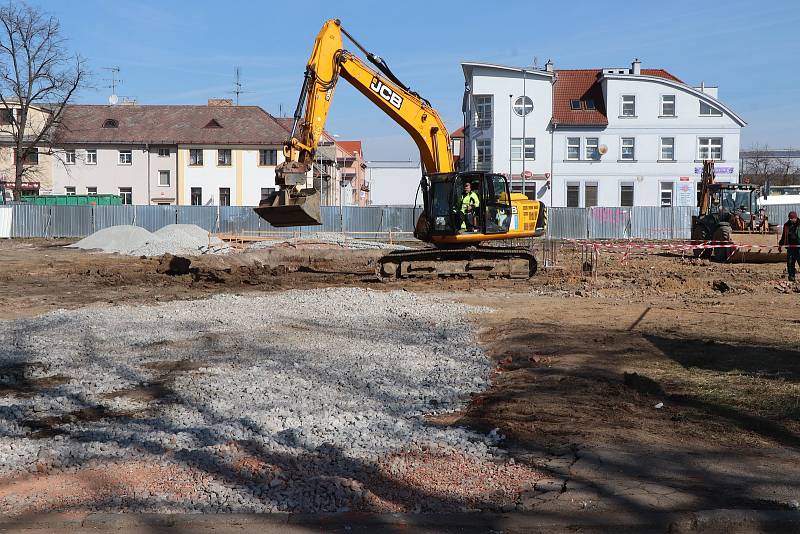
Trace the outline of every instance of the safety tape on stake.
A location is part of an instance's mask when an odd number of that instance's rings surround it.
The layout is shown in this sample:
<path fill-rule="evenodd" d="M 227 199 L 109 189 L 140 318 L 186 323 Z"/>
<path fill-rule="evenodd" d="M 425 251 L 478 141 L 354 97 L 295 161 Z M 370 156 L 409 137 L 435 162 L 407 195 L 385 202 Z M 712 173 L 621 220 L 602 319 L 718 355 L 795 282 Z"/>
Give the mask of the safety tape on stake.
<path fill-rule="evenodd" d="M 626 243 L 611 243 L 596 241 L 566 240 L 574 245 L 610 251 L 614 249 L 637 250 L 686 250 L 720 248 L 731 248 L 749 251 L 756 250 L 770 250 L 779 248 L 778 245 L 768 245 L 740 244 L 724 241 L 713 241 L 670 243 L 665 244 L 632 242 Z M 800 248 L 800 245 L 782 245 L 780 248 Z"/>

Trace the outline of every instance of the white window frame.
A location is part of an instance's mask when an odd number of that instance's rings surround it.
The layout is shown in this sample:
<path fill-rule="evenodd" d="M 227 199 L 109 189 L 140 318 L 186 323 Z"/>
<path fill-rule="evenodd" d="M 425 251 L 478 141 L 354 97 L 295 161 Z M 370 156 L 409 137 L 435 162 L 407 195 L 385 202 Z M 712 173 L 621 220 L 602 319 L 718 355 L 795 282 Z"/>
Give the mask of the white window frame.
<path fill-rule="evenodd" d="M 65 164 L 68 165 L 74 165 L 76 162 L 76 151 L 73 149 L 68 149 L 63 153 L 65 154 L 64 159 Z"/>
<path fill-rule="evenodd" d="M 620 181 L 618 188 L 618 203 L 620 207 L 633 207 L 635 204 L 635 182 L 631 181 Z M 625 186 L 632 186 L 632 199 L 631 206 L 623 206 L 622 201 L 622 188 Z"/>
<path fill-rule="evenodd" d="M 118 165 L 132 165 L 132 150 L 118 150 Z"/>
<path fill-rule="evenodd" d="M 88 186 L 86 187 L 87 193 L 87 195 L 91 196 L 95 196 L 98 194 L 97 189 L 99 189 L 95 186 Z"/>
<path fill-rule="evenodd" d="M 85 163 L 88 165 L 96 165 L 97 163 L 97 150 L 95 149 L 87 149 L 86 152 L 86 158 Z"/>
<path fill-rule="evenodd" d="M 674 182 L 659 182 L 659 202 L 661 207 L 670 207 L 674 206 Z M 664 203 L 664 195 L 665 191 L 669 193 L 669 203 Z M 665 185 L 668 185 L 669 187 L 665 189 Z"/>
<path fill-rule="evenodd" d="M 493 124 L 493 95 L 474 95 L 475 114 L 474 123 L 476 128 L 491 128 Z"/>
<path fill-rule="evenodd" d="M 171 153 L 170 154 L 170 149 L 167 147 L 160 147 L 158 150 L 158 157 L 170 157 Z"/>
<path fill-rule="evenodd" d="M 517 98 L 512 105 L 513 112 L 520 117 L 524 117 L 528 115 L 532 112 L 534 108 L 534 104 L 532 99 L 528 95 L 524 95 Z"/>
<path fill-rule="evenodd" d="M 523 146 L 523 138 L 511 138 L 511 144 L 510 148 L 511 152 L 511 159 L 514 161 L 521 161 L 524 153 L 524 159 L 532 161 L 536 159 L 536 137 L 529 137 L 524 139 L 524 149 Z"/>
<path fill-rule="evenodd" d="M 584 156 L 586 160 L 593 161 L 597 161 L 600 159 L 599 148 L 599 137 L 585 137 L 584 140 Z M 590 155 L 590 149 L 594 151 Z"/>
<path fill-rule="evenodd" d="M 636 141 L 635 137 L 620 137 L 620 144 L 619 161 L 624 162 L 636 162 Z M 632 148 L 632 154 L 630 158 L 624 157 L 624 148 Z M 630 147 L 626 146 L 626 141 L 628 140 L 632 141 Z"/>
<path fill-rule="evenodd" d="M 68 196 L 76 196 L 76 186 L 65 186 L 65 195 Z"/>
<path fill-rule="evenodd" d="M 620 118 L 636 118 L 636 95 L 632 94 L 622 94 L 620 97 Z M 627 98 L 633 99 L 632 100 L 633 109 L 631 114 L 625 114 L 625 99 Z"/>
<path fill-rule="evenodd" d="M 581 155 L 581 137 L 566 137 L 566 150 L 565 159 L 569 161 L 580 161 Z M 570 149 L 577 149 L 577 157 L 570 157 Z M 577 145 L 571 142 L 577 139 Z"/>
<path fill-rule="evenodd" d="M 699 116 L 704 117 L 722 117 L 722 111 L 714 106 L 703 101 L 704 100 L 699 100 Z M 709 111 L 708 113 L 703 113 L 703 107 L 704 105 L 708 107 Z"/>
<path fill-rule="evenodd" d="M 565 207 L 583 207 L 582 196 L 582 188 L 580 182 L 566 182 L 565 187 Z M 577 206 L 569 206 L 569 193 L 571 187 L 577 187 L 578 195 L 577 202 Z"/>
<path fill-rule="evenodd" d="M 223 149 L 217 149 L 217 166 L 224 167 L 228 167 L 232 166 L 233 160 L 233 154 L 232 149 L 225 148 Z"/>
<path fill-rule="evenodd" d="M 672 118 L 677 117 L 677 99 L 675 94 L 662 94 L 660 97 L 660 104 L 659 117 L 664 118 Z M 664 108 L 667 98 L 671 98 L 673 111 L 671 114 L 665 113 Z"/>
<path fill-rule="evenodd" d="M 204 164 L 204 149 L 189 149 L 189 153 L 188 166 L 193 167 L 202 167 Z M 192 163 L 192 159 L 193 152 L 195 155 L 199 155 L 199 158 L 195 158 L 195 163 Z"/>
<path fill-rule="evenodd" d="M 132 199 L 132 187 L 119 187 L 119 195 L 123 205 L 131 205 L 133 204 Z M 127 204 L 124 200 L 124 196 L 122 195 L 130 195 L 130 198 L 131 202 Z M 122 191 L 125 190 L 127 191 Z"/>
<path fill-rule="evenodd" d="M 703 161 L 709 159 L 715 161 L 724 161 L 724 137 L 717 137 L 705 136 L 697 138 L 697 161 Z M 718 146 L 719 150 L 719 158 L 712 157 L 713 149 Z M 705 147 L 708 151 L 707 157 L 704 157 L 702 152 Z M 719 140 L 719 144 L 715 145 L 712 141 Z M 707 140 L 707 142 L 703 142 Z"/>
<path fill-rule="evenodd" d="M 170 171 L 168 170 L 159 170 L 158 173 L 159 173 L 158 178 L 158 186 L 161 187 L 169 187 L 171 183 L 171 178 Z M 165 172 L 167 179 L 165 184 L 162 180 L 162 175 L 163 177 Z"/>
<path fill-rule="evenodd" d="M 659 161 L 666 162 L 671 162 L 675 161 L 675 137 L 666 136 L 659 138 Z M 665 140 L 671 140 L 672 157 L 670 158 L 665 157 L 664 152 L 665 147 L 670 146 L 664 143 Z"/>

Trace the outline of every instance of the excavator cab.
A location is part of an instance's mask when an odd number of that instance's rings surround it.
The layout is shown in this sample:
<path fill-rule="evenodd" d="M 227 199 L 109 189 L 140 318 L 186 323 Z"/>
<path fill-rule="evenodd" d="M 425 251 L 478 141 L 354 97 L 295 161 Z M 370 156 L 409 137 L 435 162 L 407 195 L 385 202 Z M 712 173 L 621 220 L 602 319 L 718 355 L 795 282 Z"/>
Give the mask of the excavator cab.
<path fill-rule="evenodd" d="M 512 222 L 512 207 L 507 178 L 501 175 L 477 172 L 443 173 L 433 174 L 423 177 L 421 186 L 430 236 L 479 235 L 503 233 L 508 232 Z M 470 189 L 478 199 L 477 206 L 468 212 L 463 209 L 462 201 L 465 194 L 465 184 L 470 184 Z"/>

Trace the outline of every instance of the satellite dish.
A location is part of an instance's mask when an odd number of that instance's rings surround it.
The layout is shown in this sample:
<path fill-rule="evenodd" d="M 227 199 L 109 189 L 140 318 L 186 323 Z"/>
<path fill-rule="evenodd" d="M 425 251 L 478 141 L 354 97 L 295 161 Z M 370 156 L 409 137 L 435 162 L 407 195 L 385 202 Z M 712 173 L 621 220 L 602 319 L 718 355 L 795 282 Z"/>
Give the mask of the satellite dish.
<path fill-rule="evenodd" d="M 605 155 L 608 151 L 608 147 L 605 145 L 600 145 L 598 149 L 598 151 L 601 155 Z"/>
<path fill-rule="evenodd" d="M 119 100 L 117 95 L 115 94 L 111 94 L 108 99 L 108 100 L 111 105 L 115 105 L 117 104 Z"/>

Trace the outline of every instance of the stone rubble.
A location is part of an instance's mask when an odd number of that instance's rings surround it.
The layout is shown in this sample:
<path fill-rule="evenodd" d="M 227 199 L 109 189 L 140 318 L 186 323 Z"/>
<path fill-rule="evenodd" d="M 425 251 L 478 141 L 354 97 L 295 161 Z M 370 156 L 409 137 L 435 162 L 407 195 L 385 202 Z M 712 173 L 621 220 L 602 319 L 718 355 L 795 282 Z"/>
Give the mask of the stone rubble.
<path fill-rule="evenodd" d="M 153 257 L 166 254 L 194 256 L 204 254 L 217 254 L 229 252 L 229 247 L 220 239 L 209 234 L 209 232 L 194 224 L 170 224 L 152 233 L 143 228 L 129 225 L 119 225 L 102 229 L 67 247 L 88 250 L 97 250 L 108 253 L 116 253 L 124 255 Z"/>

